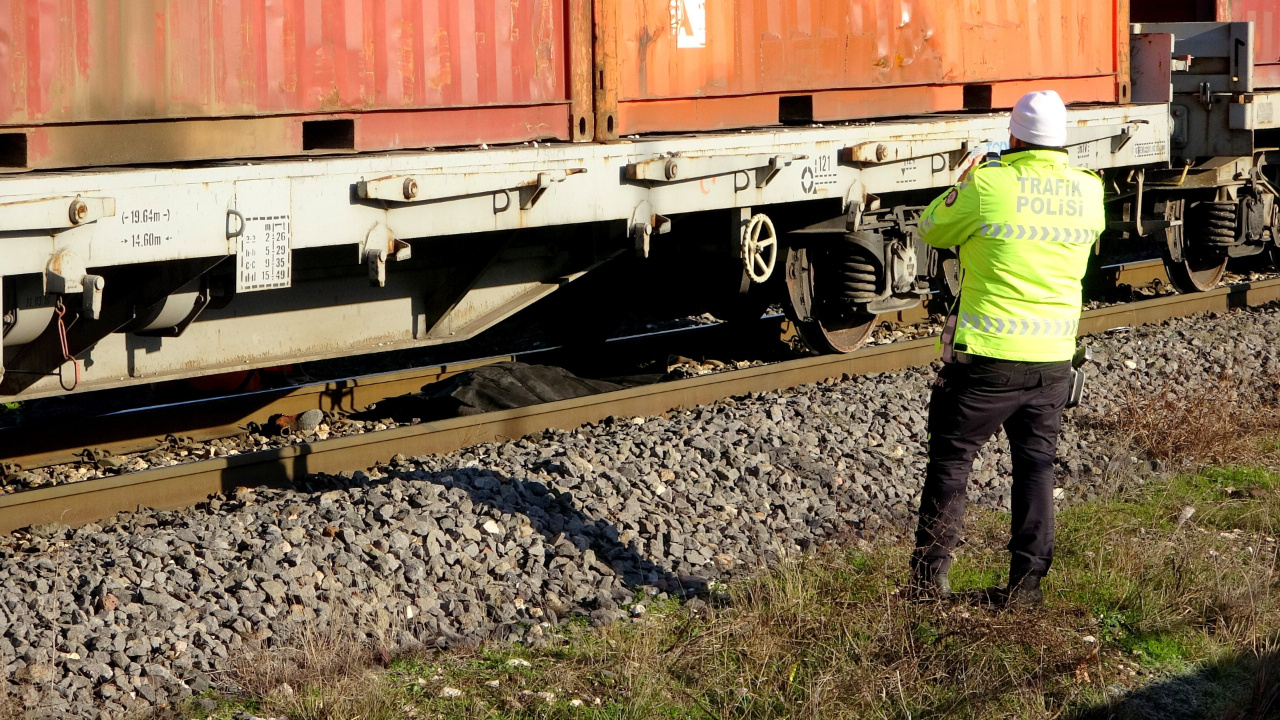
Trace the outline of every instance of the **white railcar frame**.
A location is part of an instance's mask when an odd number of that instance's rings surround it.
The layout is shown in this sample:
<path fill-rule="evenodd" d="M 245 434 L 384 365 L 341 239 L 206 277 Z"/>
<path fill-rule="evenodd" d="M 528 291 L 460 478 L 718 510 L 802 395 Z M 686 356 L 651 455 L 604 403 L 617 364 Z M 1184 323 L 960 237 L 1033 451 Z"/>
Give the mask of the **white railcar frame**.
<path fill-rule="evenodd" d="M 554 240 L 539 240 L 534 249 L 484 241 L 495 233 L 608 223 L 626 239 L 616 247 L 639 246 L 669 218 L 699 211 L 759 207 L 824 200 L 861 201 L 868 195 L 944 187 L 954 183 L 970 161 L 1007 143 L 1007 115 L 995 113 L 724 133 L 636 138 L 613 144 L 531 144 L 511 147 L 308 158 L 179 168 L 85 170 L 0 177 L 0 278 L 12 288 L 4 352 L 7 363 L 41 332 L 46 341 L 57 297 L 79 309 L 83 292 L 110 304 L 114 288 L 85 286 L 107 268 L 226 258 L 241 273 L 250 272 L 238 250 L 261 227 L 274 224 L 273 241 L 299 251 L 336 247 L 361 272 L 335 276 L 286 273 L 280 289 L 237 293 L 227 306 L 201 312 L 173 338 L 119 331 L 105 334 L 78 356 L 85 364 L 78 391 L 460 340 L 473 336 L 596 266 L 609 252 L 586 258 L 558 249 Z M 1170 119 L 1167 105 L 1074 107 L 1069 112 L 1071 162 L 1092 169 L 1165 166 L 1169 158 Z M 442 311 L 428 312 L 424 296 L 440 278 L 429 273 L 435 252 L 465 255 L 473 247 L 488 254 Z M 49 374 L 0 396 L 26 398 L 63 393 L 57 377 Z M 177 323 L 190 313 L 189 298 L 164 311 L 152 326 Z M 411 255 L 421 272 L 397 271 L 397 261 Z"/>

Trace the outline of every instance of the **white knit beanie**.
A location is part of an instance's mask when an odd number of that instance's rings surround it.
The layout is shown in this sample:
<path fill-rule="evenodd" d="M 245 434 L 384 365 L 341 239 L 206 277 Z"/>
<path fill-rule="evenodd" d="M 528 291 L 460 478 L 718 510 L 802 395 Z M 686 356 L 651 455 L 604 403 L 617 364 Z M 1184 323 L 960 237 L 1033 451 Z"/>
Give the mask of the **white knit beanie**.
<path fill-rule="evenodd" d="M 1064 147 L 1067 141 L 1066 124 L 1066 108 L 1061 98 L 1055 91 L 1048 90 L 1028 93 L 1019 100 L 1013 109 L 1010 121 L 1010 131 L 1013 136 L 1027 143 L 1050 147 Z"/>

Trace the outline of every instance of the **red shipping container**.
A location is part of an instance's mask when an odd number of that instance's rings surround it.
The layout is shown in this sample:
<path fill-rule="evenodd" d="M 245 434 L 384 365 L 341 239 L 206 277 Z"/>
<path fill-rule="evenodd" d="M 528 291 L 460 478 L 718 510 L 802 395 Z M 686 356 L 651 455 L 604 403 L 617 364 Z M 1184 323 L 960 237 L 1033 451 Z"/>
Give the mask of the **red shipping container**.
<path fill-rule="evenodd" d="M 0 85 L 0 126 L 10 126 L 0 156 L 24 149 L 28 167 L 289 154 L 307 150 L 366 150 L 511 142 L 540 138 L 591 139 L 590 0 L 182 0 L 0 0 L 0 71 L 9 75 Z"/>
<path fill-rule="evenodd" d="M 596 0 L 596 59 L 606 90 L 597 94 L 597 134 L 616 135 L 636 132 L 702 130 L 773 124 L 785 119 L 822 121 L 987 107 L 1008 107 L 1028 89 L 1055 88 L 1070 102 L 1128 101 L 1128 0 L 846 0 Z"/>
<path fill-rule="evenodd" d="M 1271 88 L 1280 87 L 1280 4 L 1273 0 L 1219 0 L 1217 4 L 1219 21 L 1246 21 L 1255 23 L 1255 58 L 1254 82 L 1256 88 Z"/>
<path fill-rule="evenodd" d="M 1254 84 L 1256 88 L 1280 88 L 1280 3 L 1275 0 L 1133 0 L 1133 22 L 1219 22 L 1238 21 L 1255 23 Z"/>

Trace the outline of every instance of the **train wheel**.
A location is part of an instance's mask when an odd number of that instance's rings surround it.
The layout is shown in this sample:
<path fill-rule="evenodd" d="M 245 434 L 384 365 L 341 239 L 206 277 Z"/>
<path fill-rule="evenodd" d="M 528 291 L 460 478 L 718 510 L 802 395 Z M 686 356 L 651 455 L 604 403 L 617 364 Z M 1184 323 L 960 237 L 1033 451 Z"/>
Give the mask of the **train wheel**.
<path fill-rule="evenodd" d="M 824 316 L 820 303 L 815 302 L 812 266 L 809 262 L 805 248 L 789 247 L 787 251 L 786 264 L 786 276 L 787 290 L 785 308 L 787 316 L 795 324 L 798 335 L 807 347 L 820 354 L 840 354 L 851 353 L 863 345 L 870 336 L 877 318 L 874 314 L 856 313 L 847 317 L 836 317 Z"/>
<path fill-rule="evenodd" d="M 1216 287 L 1225 273 L 1228 258 L 1225 253 L 1194 251 L 1187 247 L 1184 233 L 1186 224 L 1179 224 L 1164 229 L 1165 241 L 1162 251 L 1162 257 L 1169 280 L 1174 289 L 1181 293 L 1204 292 Z M 1184 220 L 1186 201 L 1181 199 L 1163 201 L 1157 205 L 1157 212 L 1161 213 L 1165 220 Z"/>
<path fill-rule="evenodd" d="M 1185 259 L 1181 262 L 1172 261 L 1166 251 L 1163 257 L 1166 271 L 1171 285 L 1180 293 L 1202 292 L 1210 290 L 1217 286 L 1225 273 L 1228 259 L 1225 255 L 1221 257 L 1212 256 L 1195 259 Z"/>
<path fill-rule="evenodd" d="M 843 321 L 825 321 L 817 320 L 795 323 L 798 334 L 807 347 L 821 354 L 844 354 L 853 352 L 861 347 L 870 336 L 875 324 L 876 315 L 863 314 Z"/>

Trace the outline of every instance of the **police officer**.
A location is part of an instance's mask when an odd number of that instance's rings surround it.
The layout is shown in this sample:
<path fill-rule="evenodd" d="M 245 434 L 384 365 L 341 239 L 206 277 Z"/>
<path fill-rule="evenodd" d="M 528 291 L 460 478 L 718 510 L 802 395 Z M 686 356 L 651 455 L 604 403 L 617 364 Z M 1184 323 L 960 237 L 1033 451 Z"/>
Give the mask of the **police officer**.
<path fill-rule="evenodd" d="M 934 383 L 929 411 L 929 455 L 908 589 L 920 596 L 949 596 L 948 571 L 962 525 L 969 474 L 977 451 L 1003 425 L 1011 446 L 1013 479 L 1009 586 L 986 591 L 994 603 L 1036 604 L 1043 600 L 1039 582 L 1051 566 L 1054 533 L 1053 468 L 1061 419 L 1070 389 L 1071 366 L 1081 308 L 1082 282 L 1093 243 L 1104 226 L 1102 181 L 1090 172 L 1069 168 L 1066 140 L 1066 108 L 1057 93 L 1045 90 L 1023 96 L 1012 112 L 1010 147 L 999 160 L 975 168 L 925 210 L 918 225 L 923 240 L 934 247 L 958 249 L 962 288 L 944 335 L 944 367 Z"/>

